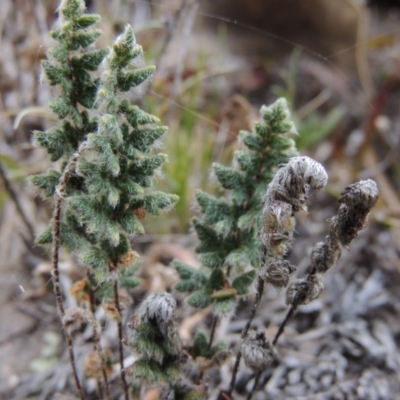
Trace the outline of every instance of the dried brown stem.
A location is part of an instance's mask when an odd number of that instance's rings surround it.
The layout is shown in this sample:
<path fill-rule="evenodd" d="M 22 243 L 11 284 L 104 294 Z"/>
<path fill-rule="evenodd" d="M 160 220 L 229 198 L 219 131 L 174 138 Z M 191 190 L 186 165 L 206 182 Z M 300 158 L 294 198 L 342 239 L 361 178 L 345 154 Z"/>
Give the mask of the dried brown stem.
<path fill-rule="evenodd" d="M 114 301 L 119 315 L 118 322 L 118 337 L 119 353 L 121 373 L 121 378 L 124 392 L 125 400 L 129 400 L 130 396 L 129 395 L 129 391 L 125 373 L 124 366 L 123 340 L 122 317 L 122 310 L 119 301 L 119 297 L 118 282 L 116 279 L 113 286 L 114 292 Z M 111 270 L 115 269 L 114 265 L 109 267 Z"/>
<path fill-rule="evenodd" d="M 95 302 L 95 294 L 93 288 L 93 284 L 90 272 L 87 268 L 87 278 L 90 285 L 89 297 L 90 307 L 89 316 L 89 320 L 92 326 L 93 332 L 93 336 L 94 348 L 98 355 L 101 361 L 101 366 L 104 384 L 105 394 L 107 400 L 111 400 L 111 397 L 109 384 L 106 369 L 106 361 L 103 350 L 101 345 L 100 336 L 100 328 L 98 323 L 95 318 L 95 311 L 96 307 Z M 99 393 L 102 399 L 103 395 L 102 394 L 103 390 L 100 379 L 98 380 L 99 388 Z"/>
<path fill-rule="evenodd" d="M 92 277 L 90 273 L 90 271 L 87 267 L 86 272 L 87 281 L 89 284 L 89 302 L 90 310 L 94 316 L 96 308 L 95 299 L 95 290 L 93 290 L 93 282 Z"/>
<path fill-rule="evenodd" d="M 90 311 L 88 311 L 89 319 L 89 323 L 90 321 L 93 331 L 93 336 L 94 346 L 95 350 L 99 356 L 101 361 L 101 366 L 104 384 L 105 396 L 107 400 L 111 400 L 111 397 L 109 385 L 106 369 L 106 361 L 103 349 L 102 348 L 100 340 L 100 331 L 99 333 L 100 328 L 98 323 L 95 319 L 94 314 Z M 101 386 L 99 389 L 101 390 Z"/>
<path fill-rule="evenodd" d="M 73 338 L 63 320 L 65 314 L 59 278 L 59 270 L 58 266 L 59 258 L 60 236 L 60 225 L 61 209 L 62 197 L 56 196 L 53 217 L 53 239 L 52 262 L 52 271 L 53 285 L 56 298 L 56 302 L 58 311 L 66 338 L 70 363 L 73 373 L 76 388 L 80 398 L 84 400 L 84 396 L 82 387 L 78 376 L 73 348 Z"/>
<path fill-rule="evenodd" d="M 63 329 L 65 334 L 68 348 L 69 359 L 73 373 L 76 388 L 80 398 L 84 400 L 84 393 L 78 376 L 75 358 L 73 350 L 73 339 L 63 319 L 65 312 L 60 284 L 58 262 L 59 264 L 60 234 L 62 203 L 62 195 L 65 190 L 67 181 L 75 166 L 77 160 L 85 145 L 83 143 L 71 159 L 65 168 L 56 191 L 53 214 L 53 223 L 52 232 L 53 238 L 52 261 L 52 273 L 53 285 L 55 294 L 58 313 L 62 322 Z"/>
<path fill-rule="evenodd" d="M 277 341 L 284 331 L 286 325 L 292 317 L 294 314 L 297 308 L 298 307 L 292 306 L 291 306 L 285 318 L 281 324 L 273 340 L 272 344 L 275 345 L 276 345 Z"/>
<path fill-rule="evenodd" d="M 247 397 L 246 400 L 251 400 L 252 397 L 254 393 L 255 392 L 259 382 L 261 376 L 261 372 L 258 372 L 255 377 L 254 383 L 252 388 Z"/>
<path fill-rule="evenodd" d="M 257 284 L 257 288 L 255 300 L 247 322 L 245 327 L 241 335 L 242 339 L 245 338 L 250 328 L 255 315 L 260 302 L 263 294 L 264 288 L 264 282 L 259 276 Z"/>
<path fill-rule="evenodd" d="M 208 349 L 211 349 L 215 334 L 216 327 L 219 319 L 218 316 L 214 316 L 212 323 L 209 341 L 208 342 Z M 198 384 L 200 384 L 203 378 L 205 369 L 202 369 L 198 377 Z"/>
<path fill-rule="evenodd" d="M 227 393 L 228 393 L 230 397 L 232 393 L 236 382 L 236 378 L 240 363 L 242 355 L 240 351 L 237 354 L 234 367 L 233 369 L 232 376 L 229 388 Z"/>
<path fill-rule="evenodd" d="M 219 319 L 218 316 L 214 316 L 211 328 L 210 336 L 208 344 L 208 349 L 210 349 L 213 343 L 214 338 L 217 324 L 218 324 Z"/>
<path fill-rule="evenodd" d="M 242 332 L 241 338 L 244 339 L 246 336 L 250 328 L 255 315 L 263 294 L 264 288 L 264 281 L 258 276 L 257 288 L 255 300 L 247 322 L 245 327 Z M 233 390 L 235 385 L 236 379 L 237 374 L 240 363 L 241 357 L 241 353 L 240 350 L 237 354 L 235 364 L 233 369 L 232 376 L 229 388 L 228 393 L 231 396 Z"/>
<path fill-rule="evenodd" d="M 68 332 L 66 328 L 64 328 L 64 332 L 65 332 L 68 350 L 69 358 L 74 377 L 75 385 L 81 400 L 84 400 L 85 398 L 81 384 L 78 375 L 77 370 L 74 353 L 73 350 L 73 342 L 72 335 Z"/>
<path fill-rule="evenodd" d="M 100 379 L 97 379 L 98 391 L 99 397 L 102 398 L 103 398 L 103 392 L 104 394 L 103 387 L 102 383 Z"/>
<path fill-rule="evenodd" d="M 60 228 L 61 206 L 62 201 L 61 197 L 56 197 L 54 207 L 52 232 L 53 236 L 52 262 L 53 285 L 56 297 L 57 306 L 59 311 L 59 314 L 62 319 L 65 313 L 61 291 L 59 279 L 59 271 L 58 266 L 59 258 L 60 236 Z"/>

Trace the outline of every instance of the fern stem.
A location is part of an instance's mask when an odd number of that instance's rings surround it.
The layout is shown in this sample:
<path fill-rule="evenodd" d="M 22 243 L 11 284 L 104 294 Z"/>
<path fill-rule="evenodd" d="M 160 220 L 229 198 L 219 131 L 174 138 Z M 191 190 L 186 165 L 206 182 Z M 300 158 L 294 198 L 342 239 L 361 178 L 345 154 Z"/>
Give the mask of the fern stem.
<path fill-rule="evenodd" d="M 101 334 L 99 325 L 95 317 L 95 311 L 96 307 L 95 302 L 95 290 L 93 290 L 93 281 L 89 269 L 87 269 L 86 273 L 90 288 L 89 293 L 89 302 L 90 306 L 89 315 L 89 319 L 92 326 L 93 331 L 93 335 L 94 349 L 97 353 L 101 361 L 101 366 L 104 384 L 105 388 L 105 392 L 107 400 L 111 400 L 111 397 L 108 379 L 106 369 L 106 362 L 100 339 Z M 103 390 L 102 385 L 100 380 L 98 380 L 99 389 L 99 393 L 102 399 L 103 395 L 102 394 Z"/>
<path fill-rule="evenodd" d="M 235 364 L 233 369 L 232 376 L 229 388 L 227 392 L 230 397 L 231 397 L 236 381 L 236 378 L 240 363 L 242 355 L 241 352 L 238 352 L 236 357 Z"/>
<path fill-rule="evenodd" d="M 64 320 L 65 311 L 63 303 L 59 277 L 59 270 L 58 266 L 59 258 L 60 236 L 60 222 L 62 198 L 60 196 L 56 196 L 53 217 L 53 239 L 52 262 L 52 273 L 53 285 L 55 294 L 58 313 L 61 320 L 66 339 L 68 350 L 70 364 L 72 369 L 76 388 L 81 400 L 84 400 L 84 396 L 81 384 L 78 376 L 73 348 L 73 340 L 72 336 L 69 332 Z"/>
<path fill-rule="evenodd" d="M 73 371 L 74 379 L 76 388 L 78 392 L 80 399 L 83 400 L 85 399 L 83 389 L 78 376 L 75 358 L 73 350 L 73 339 L 72 337 L 64 326 L 64 331 L 66 336 L 68 351 L 70 364 Z"/>
<path fill-rule="evenodd" d="M 214 316 L 211 328 L 209 341 L 208 344 L 208 348 L 209 350 L 212 346 L 215 334 L 216 328 L 217 325 L 219 320 L 218 316 Z"/>
<path fill-rule="evenodd" d="M 93 331 L 93 336 L 94 346 L 95 350 L 99 356 L 101 361 L 101 366 L 104 384 L 106 399 L 111 400 L 111 397 L 109 384 L 106 369 L 106 362 L 103 349 L 101 345 L 100 338 L 99 325 L 95 318 L 95 317 L 92 311 L 88 311 L 89 318 L 89 322 L 91 323 Z"/>
<path fill-rule="evenodd" d="M 209 349 L 211 349 L 213 342 L 215 334 L 216 327 L 218 323 L 219 319 L 218 316 L 214 316 L 211 327 L 210 336 L 207 347 Z M 201 384 L 201 382 L 203 378 L 204 372 L 204 368 L 200 373 L 198 377 L 198 384 Z"/>
<path fill-rule="evenodd" d="M 255 300 L 247 322 L 242 332 L 241 339 L 245 338 L 250 328 L 258 307 L 260 303 L 263 293 L 264 289 L 264 281 L 258 276 L 257 288 Z M 236 358 L 231 380 L 228 392 L 229 395 L 231 395 L 235 385 L 236 379 L 237 374 L 240 363 L 241 358 L 241 354 L 242 353 L 238 352 Z"/>
<path fill-rule="evenodd" d="M 119 315 L 118 320 L 118 342 L 119 354 L 121 373 L 121 379 L 123 386 L 125 400 L 129 400 L 130 396 L 129 397 L 129 392 L 128 385 L 126 379 L 124 367 L 123 339 L 122 318 L 122 312 L 121 307 L 119 301 L 119 295 L 118 282 L 116 279 L 113 286 L 114 294 L 114 301 Z M 110 265 L 110 271 L 116 268 L 112 265 Z"/>
<path fill-rule="evenodd" d="M 241 336 L 243 340 L 243 338 L 245 338 L 250 328 L 260 302 L 263 294 L 264 288 L 264 281 L 259 277 L 258 276 L 257 289 L 255 299 L 249 318 L 243 331 Z"/>
<path fill-rule="evenodd" d="M 261 376 L 261 372 L 258 372 L 255 376 L 255 378 L 253 386 L 250 392 L 249 392 L 247 397 L 246 400 L 251 400 L 252 397 L 254 393 L 255 392 L 259 382 Z"/>
<path fill-rule="evenodd" d="M 53 238 L 52 261 L 52 277 L 58 313 L 60 317 L 66 338 L 68 349 L 69 358 L 74 377 L 75 385 L 81 400 L 84 400 L 83 390 L 78 376 L 75 358 L 73 350 L 73 340 L 72 336 L 69 332 L 64 320 L 65 311 L 63 301 L 60 284 L 58 262 L 59 264 L 60 235 L 62 203 L 62 194 L 65 190 L 67 181 L 73 170 L 80 154 L 86 146 L 83 142 L 79 148 L 65 168 L 56 190 L 53 214 L 53 221 L 52 232 Z"/>
<path fill-rule="evenodd" d="M 291 306 L 285 318 L 279 327 L 279 328 L 273 340 L 272 344 L 275 346 L 279 338 L 282 334 L 283 333 L 286 326 L 289 321 L 294 314 L 297 308 L 297 306 L 293 306 L 295 305 Z"/>

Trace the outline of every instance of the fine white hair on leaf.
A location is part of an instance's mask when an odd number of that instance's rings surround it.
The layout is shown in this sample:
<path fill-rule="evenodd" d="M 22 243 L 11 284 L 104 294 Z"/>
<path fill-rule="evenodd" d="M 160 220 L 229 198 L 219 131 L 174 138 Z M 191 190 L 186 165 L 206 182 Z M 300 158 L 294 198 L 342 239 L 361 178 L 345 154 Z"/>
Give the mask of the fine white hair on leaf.
<path fill-rule="evenodd" d="M 326 184 L 328 180 L 328 176 L 326 171 L 324 167 L 319 163 L 311 158 L 306 156 L 299 157 L 295 157 L 290 159 L 287 166 L 291 171 L 291 173 L 301 179 L 303 183 L 311 186 L 311 188 L 317 190 L 323 188 Z"/>
<path fill-rule="evenodd" d="M 316 189 L 321 189 L 326 185 L 328 178 L 327 172 L 321 164 L 309 157 L 305 156 L 291 158 L 285 166 L 279 170 L 274 179 L 273 182 L 277 180 L 280 185 L 289 190 L 298 189 L 305 185 L 310 185 L 311 188 Z M 298 187 L 293 187 L 295 185 Z"/>
<path fill-rule="evenodd" d="M 172 295 L 167 293 L 160 294 L 152 294 L 145 299 L 139 307 L 137 312 L 140 317 L 147 319 L 155 319 L 158 324 L 166 323 L 172 319 L 174 311 L 176 307 L 176 302 Z"/>

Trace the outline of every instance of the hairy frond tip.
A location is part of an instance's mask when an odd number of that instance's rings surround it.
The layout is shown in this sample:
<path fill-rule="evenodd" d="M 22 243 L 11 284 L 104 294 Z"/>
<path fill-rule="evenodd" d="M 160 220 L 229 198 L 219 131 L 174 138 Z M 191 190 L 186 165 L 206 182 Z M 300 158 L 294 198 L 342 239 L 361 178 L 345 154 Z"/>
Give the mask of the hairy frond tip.
<path fill-rule="evenodd" d="M 307 156 L 301 156 L 289 159 L 288 163 L 278 170 L 268 188 L 266 196 L 266 206 L 268 209 L 273 201 L 283 201 L 293 206 L 294 211 L 306 210 L 305 205 L 308 199 L 309 192 L 312 190 L 320 190 L 325 186 L 328 180 L 328 176 L 326 170 L 321 164 Z"/>
<path fill-rule="evenodd" d="M 260 114 L 265 122 L 274 121 L 278 120 L 281 124 L 281 125 L 286 127 L 286 133 L 291 133 L 297 135 L 299 134 L 295 125 L 291 119 L 291 112 L 287 100 L 284 98 L 278 98 L 272 105 L 268 106 L 263 105 L 260 110 Z"/>
<path fill-rule="evenodd" d="M 307 156 L 291 157 L 285 167 L 280 170 L 285 172 L 281 178 L 288 189 L 296 190 L 295 189 L 301 190 L 300 186 L 309 185 L 312 189 L 317 190 L 322 189 L 326 185 L 328 178 L 325 168 L 318 162 Z M 295 182 L 291 184 L 288 179 L 292 177 Z M 296 184 L 299 186 L 291 187 Z"/>
<path fill-rule="evenodd" d="M 136 44 L 136 42 L 133 29 L 131 25 L 126 23 L 123 33 L 120 34 L 115 41 L 115 45 L 119 46 L 123 45 L 121 46 L 131 47 Z"/>
<path fill-rule="evenodd" d="M 156 320 L 158 324 L 166 323 L 172 319 L 176 306 L 176 302 L 172 295 L 168 293 L 164 293 L 160 294 L 152 294 L 147 297 L 142 303 L 139 307 L 137 311 L 138 316 L 147 320 Z"/>
<path fill-rule="evenodd" d="M 150 346 L 153 350 L 149 352 L 140 343 L 144 340 L 154 340 L 154 337 L 158 337 L 162 336 L 162 341 L 169 349 L 173 353 L 180 351 L 182 343 L 178 333 L 177 323 L 174 320 L 174 313 L 176 306 L 176 302 L 172 295 L 165 293 L 160 294 L 152 294 L 146 298 L 138 308 L 128 323 L 128 327 L 132 330 L 130 338 L 131 345 L 138 346 L 138 352 L 142 355 L 147 354 L 147 357 L 154 357 L 160 360 L 164 357 L 165 348 L 160 354 L 159 343 L 155 343 Z"/>
<path fill-rule="evenodd" d="M 65 15 L 65 13 L 69 11 L 73 11 L 74 15 L 79 15 L 86 11 L 86 6 L 84 0 L 62 0 L 59 6 L 56 11 L 60 14 Z"/>
<path fill-rule="evenodd" d="M 279 98 L 272 104 L 268 106 L 264 105 L 261 106 L 260 113 L 262 115 L 263 119 L 267 119 L 269 118 L 274 114 L 278 112 L 281 114 L 281 120 L 289 120 L 290 118 L 290 111 L 287 100 L 284 98 Z"/>

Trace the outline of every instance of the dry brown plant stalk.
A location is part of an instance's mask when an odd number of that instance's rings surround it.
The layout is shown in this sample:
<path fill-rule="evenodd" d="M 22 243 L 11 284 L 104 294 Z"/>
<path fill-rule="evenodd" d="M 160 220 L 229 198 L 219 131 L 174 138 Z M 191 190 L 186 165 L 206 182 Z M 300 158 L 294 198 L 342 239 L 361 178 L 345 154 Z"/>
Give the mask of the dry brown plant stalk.
<path fill-rule="evenodd" d="M 70 160 L 65 168 L 61 177 L 55 193 L 52 232 L 53 239 L 52 258 L 52 277 L 58 313 L 60 317 L 67 343 L 69 358 L 73 373 L 76 388 L 81 399 L 85 399 L 79 378 L 76 365 L 75 356 L 73 350 L 73 338 L 65 322 L 65 312 L 60 284 L 59 271 L 58 262 L 59 264 L 60 234 L 60 224 L 62 208 L 62 203 L 63 195 L 66 189 L 67 182 L 75 167 L 77 161 L 81 153 L 86 148 L 86 144 L 84 141 L 80 146 L 78 150 Z"/>
<path fill-rule="evenodd" d="M 329 219 L 329 232 L 324 242 L 318 242 L 313 248 L 311 255 L 311 265 L 307 277 L 294 279 L 289 285 L 286 294 L 286 303 L 291 307 L 280 326 L 272 342 L 268 347 L 273 351 L 288 322 L 292 317 L 299 306 L 304 305 L 318 298 L 324 286 L 321 274 L 325 272 L 338 262 L 342 251 L 342 246 L 347 247 L 358 234 L 366 225 L 370 211 L 377 201 L 379 196 L 377 185 L 373 180 L 369 179 L 349 185 L 341 194 L 339 201 L 340 206 L 337 215 Z M 248 395 L 247 400 L 251 399 L 257 385 L 264 366 L 262 356 L 262 347 L 266 348 L 265 343 L 258 350 L 253 348 L 253 352 L 258 352 L 259 364 L 249 365 L 256 373 L 254 385 Z M 278 282 L 287 281 L 287 271 L 284 262 L 278 258 L 278 262 L 273 269 L 271 264 L 268 271 L 273 272 L 273 279 L 279 278 Z M 266 243 L 270 244 L 274 237 L 287 240 L 276 233 L 266 237 Z M 267 209 L 273 210 L 272 201 Z M 295 206 L 301 207 L 302 205 L 292 201 Z M 268 274 L 265 270 L 263 275 L 268 278 Z M 271 360 L 270 355 L 263 360 Z M 250 353 L 251 357 L 255 358 L 254 354 Z M 271 212 L 267 211 L 266 216 Z M 277 264 L 280 268 L 276 269 Z M 275 211 L 274 215 L 278 215 Z"/>
<path fill-rule="evenodd" d="M 113 283 L 114 301 L 118 314 L 117 317 L 118 334 L 119 344 L 118 342 L 119 359 L 121 371 L 121 374 L 120 374 L 123 387 L 125 400 L 129 400 L 130 396 L 129 395 L 129 391 L 127 382 L 126 377 L 126 373 L 124 367 L 124 362 L 123 339 L 122 316 L 122 309 L 119 300 L 119 292 L 118 281 L 116 278 Z M 117 267 L 115 262 L 115 264 L 110 264 L 109 267 L 110 272 L 116 271 Z"/>
<path fill-rule="evenodd" d="M 377 186 L 374 180 L 368 179 L 349 185 L 341 194 L 339 201 L 340 205 L 338 214 L 330 219 L 330 223 L 329 232 L 325 239 L 325 242 L 318 242 L 313 248 L 311 255 L 311 267 L 307 277 L 293 280 L 287 289 L 286 298 L 286 304 L 291 306 L 275 337 L 273 342 L 274 346 L 283 332 L 286 325 L 295 312 L 298 306 L 307 304 L 318 297 L 323 288 L 323 283 L 321 273 L 324 273 L 334 265 L 335 265 L 341 254 L 342 246 L 347 247 L 351 242 L 366 225 L 370 211 L 377 201 L 379 195 Z"/>

